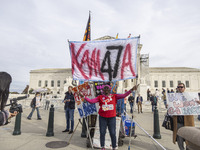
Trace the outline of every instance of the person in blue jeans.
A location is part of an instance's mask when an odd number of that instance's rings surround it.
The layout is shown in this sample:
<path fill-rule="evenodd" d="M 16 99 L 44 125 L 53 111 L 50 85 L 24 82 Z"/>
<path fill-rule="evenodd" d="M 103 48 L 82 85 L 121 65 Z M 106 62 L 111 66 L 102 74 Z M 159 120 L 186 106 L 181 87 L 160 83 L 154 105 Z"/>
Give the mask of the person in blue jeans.
<path fill-rule="evenodd" d="M 129 97 L 128 96 L 128 100 L 130 105 L 130 113 L 132 114 L 133 113 L 134 99 L 135 99 L 132 93 L 131 93 Z"/>
<path fill-rule="evenodd" d="M 75 101 L 74 96 L 72 92 L 72 88 L 74 87 L 70 86 L 69 85 L 68 90 L 65 94 L 65 96 L 64 101 L 65 105 L 64 109 L 65 108 L 66 124 L 66 129 L 63 131 L 61 132 L 69 132 L 69 134 L 73 133 L 74 127 L 74 117 Z M 70 122 L 71 124 L 71 129 L 70 126 Z"/>
<path fill-rule="evenodd" d="M 31 104 L 32 111 L 31 112 L 28 116 L 27 119 L 30 120 L 31 120 L 31 118 L 33 114 L 33 113 L 35 110 L 36 108 L 37 112 L 37 120 L 41 120 L 41 116 L 40 115 L 39 110 L 41 99 L 41 95 L 38 91 L 35 95 L 36 96 L 32 99 Z"/>

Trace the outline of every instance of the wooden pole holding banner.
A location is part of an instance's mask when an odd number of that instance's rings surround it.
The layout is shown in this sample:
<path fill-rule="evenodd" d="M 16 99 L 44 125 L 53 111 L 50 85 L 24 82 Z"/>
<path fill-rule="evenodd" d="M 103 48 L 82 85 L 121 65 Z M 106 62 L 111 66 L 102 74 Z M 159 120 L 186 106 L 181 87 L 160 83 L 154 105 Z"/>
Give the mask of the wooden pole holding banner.
<path fill-rule="evenodd" d="M 78 126 L 80 122 L 79 120 L 78 122 L 73 133 L 72 134 L 68 142 L 69 145 L 70 143 L 70 142 Z"/>
<path fill-rule="evenodd" d="M 133 109 L 132 113 L 131 126 L 130 134 L 129 139 L 129 143 L 128 150 L 130 150 L 131 141 L 132 131 L 133 118 L 134 106 L 136 102 L 137 101 L 134 101 L 133 108 L 131 109 Z M 137 86 L 138 81 L 137 83 L 138 79 L 138 75 L 136 75 L 136 79 L 137 91 L 136 89 L 135 93 L 134 97 L 135 95 L 134 100 L 136 98 L 136 94 L 138 90 L 138 84 Z"/>
<path fill-rule="evenodd" d="M 85 118 L 84 116 L 83 118 L 85 121 L 86 126 L 88 135 L 89 137 L 90 143 L 92 147 L 92 149 L 94 149 L 93 146 L 92 140 L 90 134 L 88 124 L 86 119 Z"/>

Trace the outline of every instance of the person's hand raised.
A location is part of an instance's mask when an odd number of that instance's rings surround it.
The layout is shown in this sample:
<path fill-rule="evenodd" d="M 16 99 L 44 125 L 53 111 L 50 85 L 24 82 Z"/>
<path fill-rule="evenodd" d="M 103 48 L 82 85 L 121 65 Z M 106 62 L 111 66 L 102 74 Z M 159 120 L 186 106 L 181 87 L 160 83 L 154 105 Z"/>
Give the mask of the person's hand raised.
<path fill-rule="evenodd" d="M 140 84 L 136 85 L 130 90 L 134 91 L 137 90 L 137 89 L 139 85 Z"/>

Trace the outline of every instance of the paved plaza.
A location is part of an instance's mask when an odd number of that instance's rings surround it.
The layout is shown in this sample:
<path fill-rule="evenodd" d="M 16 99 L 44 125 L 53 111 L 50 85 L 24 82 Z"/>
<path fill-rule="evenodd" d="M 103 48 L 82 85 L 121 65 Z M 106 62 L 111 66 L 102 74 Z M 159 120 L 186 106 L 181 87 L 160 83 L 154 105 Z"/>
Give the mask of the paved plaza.
<path fill-rule="evenodd" d="M 35 111 L 33 115 L 32 120 L 27 120 L 27 115 L 31 112 L 31 108 L 28 108 L 29 100 L 23 101 L 24 107 L 22 116 L 21 129 L 21 135 L 17 135 L 13 136 L 12 133 L 14 129 L 15 118 L 13 118 L 11 123 L 5 126 L 0 126 L 0 150 L 49 150 L 52 148 L 48 148 L 44 145 L 52 141 L 69 141 L 71 134 L 61 132 L 65 129 L 66 124 L 65 121 L 65 116 L 63 106 L 62 104 L 57 105 L 55 109 L 54 118 L 54 136 L 50 137 L 46 137 L 47 128 L 48 124 L 49 111 L 43 109 L 45 108 L 40 108 L 40 113 L 43 120 L 37 120 L 36 113 Z M 136 125 L 136 130 L 137 138 L 132 138 L 131 143 L 131 150 L 161 150 L 162 148 L 151 139 L 140 129 Z M 136 110 L 134 113 L 134 117 L 135 121 L 151 135 L 153 136 L 153 114 L 151 111 L 151 106 L 147 101 L 143 105 L 143 109 L 144 113 L 138 114 Z M 160 103 L 159 110 L 159 117 L 160 125 L 161 139 L 156 140 L 168 150 L 178 150 L 178 146 L 172 143 L 172 132 L 161 127 L 162 122 L 164 118 L 164 115 L 166 111 L 162 103 Z M 70 144 L 66 147 L 62 148 L 58 148 L 58 150 L 64 150 L 68 149 L 75 150 L 81 150 L 90 149 L 92 148 L 87 148 L 86 143 L 86 139 L 80 137 L 81 133 L 81 129 L 82 127 L 80 123 L 77 129 L 72 138 Z M 129 138 L 127 137 L 123 139 L 123 146 L 119 147 L 119 150 L 128 150 Z M 79 115 L 76 109 L 75 114 L 75 128 L 77 126 Z M 195 118 L 195 125 L 200 128 L 200 122 Z M 127 110 L 129 113 L 129 106 L 127 106 Z"/>

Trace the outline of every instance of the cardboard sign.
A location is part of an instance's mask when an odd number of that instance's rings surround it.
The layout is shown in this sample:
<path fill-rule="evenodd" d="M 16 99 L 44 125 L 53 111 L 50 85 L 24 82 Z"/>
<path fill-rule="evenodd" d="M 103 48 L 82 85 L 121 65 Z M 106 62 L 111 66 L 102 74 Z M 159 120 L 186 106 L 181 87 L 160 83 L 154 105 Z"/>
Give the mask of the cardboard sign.
<path fill-rule="evenodd" d="M 75 100 L 77 105 L 77 107 L 80 117 L 81 118 L 88 116 L 92 114 L 97 114 L 97 109 L 95 104 L 91 104 L 87 102 L 84 102 L 84 98 L 81 98 L 78 93 L 80 92 L 85 96 L 86 96 L 91 99 L 95 97 L 93 89 L 93 84 L 88 84 L 90 83 L 86 82 L 78 86 L 73 88 L 72 91 L 74 95 Z"/>
<path fill-rule="evenodd" d="M 168 111 L 169 115 L 200 115 L 200 105 L 195 101 L 199 100 L 199 98 L 198 93 L 189 93 L 183 92 L 185 93 L 167 93 L 167 97 Z"/>

